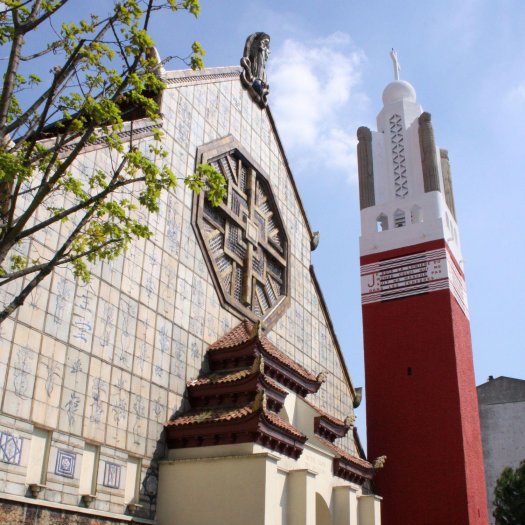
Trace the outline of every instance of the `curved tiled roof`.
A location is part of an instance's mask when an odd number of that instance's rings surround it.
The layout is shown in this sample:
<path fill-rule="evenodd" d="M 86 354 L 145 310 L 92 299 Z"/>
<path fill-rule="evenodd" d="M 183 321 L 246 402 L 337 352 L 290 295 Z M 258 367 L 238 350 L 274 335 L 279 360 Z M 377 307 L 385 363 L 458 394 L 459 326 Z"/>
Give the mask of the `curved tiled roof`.
<path fill-rule="evenodd" d="M 228 371 L 211 373 L 206 376 L 191 380 L 187 384 L 188 387 L 202 386 L 206 385 L 227 384 L 239 381 L 259 372 L 255 372 L 250 368 L 246 368 L 234 371 Z M 262 380 L 266 382 L 269 386 L 285 395 L 288 393 L 283 387 L 269 377 L 261 373 Z"/>
<path fill-rule="evenodd" d="M 353 455 L 334 444 L 319 436 L 318 439 L 322 444 L 328 448 L 338 456 L 348 462 L 352 463 L 361 468 L 373 470 L 373 466 L 370 462 L 366 460 Z"/>
<path fill-rule="evenodd" d="M 259 411 L 253 409 L 253 402 L 242 407 L 217 408 L 197 409 L 192 410 L 181 416 L 168 422 L 168 426 L 180 427 L 184 426 L 208 423 L 218 423 L 242 419 L 254 414 Z M 273 412 L 260 409 L 266 419 L 272 424 L 299 438 L 305 437 L 300 431 Z"/>
<path fill-rule="evenodd" d="M 169 422 L 166 426 L 168 448 L 177 448 L 249 442 L 258 443 L 265 447 L 279 452 L 295 459 L 301 455 L 307 437 L 293 426 L 265 407 L 264 395 L 254 402 L 238 407 L 221 408 L 221 407 L 193 409 Z"/>
<path fill-rule="evenodd" d="M 231 383 L 245 378 L 253 374 L 255 372 L 249 368 L 239 369 L 240 370 L 231 371 L 217 372 L 211 373 L 206 376 L 195 379 L 188 382 L 188 386 L 198 386 L 202 385 L 215 384 Z"/>
<path fill-rule="evenodd" d="M 289 392 L 285 389 L 275 381 L 266 375 L 262 375 L 263 379 L 269 386 L 285 395 Z"/>
<path fill-rule="evenodd" d="M 210 346 L 208 351 L 212 351 L 227 349 L 232 349 L 243 345 L 250 342 L 259 342 L 264 351 L 278 361 L 310 381 L 316 381 L 317 377 L 279 350 L 270 342 L 266 336 L 255 333 L 254 335 L 255 328 L 254 324 L 245 320 Z"/>
<path fill-rule="evenodd" d="M 217 423 L 241 419 L 254 413 L 252 408 L 252 404 L 241 407 L 227 408 L 218 407 L 202 409 L 194 409 L 168 422 L 167 425 L 178 427 L 197 424 L 208 423 Z"/>
<path fill-rule="evenodd" d="M 218 349 L 234 348 L 253 339 L 251 332 L 253 329 L 253 324 L 247 321 L 244 321 L 221 337 L 209 347 L 210 351 Z"/>
<path fill-rule="evenodd" d="M 276 426 L 294 435 L 299 438 L 305 438 L 304 434 L 303 434 L 297 429 L 273 412 L 265 410 L 264 415 L 268 420 Z"/>
<path fill-rule="evenodd" d="M 324 411 L 311 402 L 305 398 L 304 400 L 306 404 L 307 404 L 316 411 L 319 415 L 324 417 L 336 425 L 341 426 L 347 426 L 345 422 L 342 420 Z"/>

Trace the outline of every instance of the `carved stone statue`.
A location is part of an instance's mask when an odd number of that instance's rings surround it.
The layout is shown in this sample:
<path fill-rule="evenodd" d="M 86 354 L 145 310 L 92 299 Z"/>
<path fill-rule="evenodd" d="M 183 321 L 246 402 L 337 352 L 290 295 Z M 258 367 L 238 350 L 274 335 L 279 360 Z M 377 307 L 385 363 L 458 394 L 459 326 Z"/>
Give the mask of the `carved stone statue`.
<path fill-rule="evenodd" d="M 320 233 L 319 231 L 315 231 L 312 236 L 311 243 L 311 251 L 313 251 L 318 247 L 320 239 Z"/>
<path fill-rule="evenodd" d="M 240 63 L 243 69 L 241 79 L 248 89 L 253 98 L 258 102 L 261 107 L 265 107 L 267 103 L 266 99 L 269 92 L 269 86 L 267 82 L 266 69 L 266 65 L 270 52 L 270 36 L 263 32 L 257 32 L 252 34 L 247 38 L 242 59 Z"/>
<path fill-rule="evenodd" d="M 385 455 L 381 456 L 377 457 L 372 463 L 375 470 L 383 468 L 386 462 L 387 456 Z"/>
<path fill-rule="evenodd" d="M 252 367 L 252 372 L 258 372 L 264 375 L 265 369 L 264 357 L 260 353 L 254 360 Z"/>
<path fill-rule="evenodd" d="M 322 383 L 326 382 L 326 381 L 328 377 L 328 372 L 326 371 L 322 371 L 316 376 L 317 381 Z"/>
<path fill-rule="evenodd" d="M 401 69 L 398 58 L 397 53 L 393 47 L 390 53 L 390 54 L 390 55 L 392 59 L 394 68 L 394 76 L 395 80 L 400 80 L 400 71 Z"/>
<path fill-rule="evenodd" d="M 356 417 L 354 414 L 350 414 L 352 415 L 348 415 L 345 419 L 344 422 L 347 427 L 352 428 L 354 427 L 356 419 Z"/>
<path fill-rule="evenodd" d="M 267 411 L 267 404 L 268 404 L 266 391 L 262 390 L 257 393 L 257 394 L 252 405 L 252 412 L 256 412 L 260 410 L 265 411 L 263 412 Z"/>
<path fill-rule="evenodd" d="M 251 330 L 250 337 L 253 338 L 261 338 L 265 329 L 265 327 L 261 320 L 257 320 L 253 325 Z"/>

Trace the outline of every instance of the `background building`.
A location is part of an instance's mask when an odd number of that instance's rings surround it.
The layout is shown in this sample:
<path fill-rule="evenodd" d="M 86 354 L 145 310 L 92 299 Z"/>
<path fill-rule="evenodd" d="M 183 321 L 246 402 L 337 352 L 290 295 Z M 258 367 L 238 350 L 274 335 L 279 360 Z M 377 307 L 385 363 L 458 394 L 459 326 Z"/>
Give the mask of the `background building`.
<path fill-rule="evenodd" d="M 487 498 L 489 511 L 489 523 L 494 524 L 496 519 L 492 516 L 495 484 L 502 471 L 506 467 L 516 468 L 525 457 L 525 380 L 501 376 L 496 378 L 490 376 L 488 381 L 478 386 L 477 390 L 481 428 L 486 481 Z"/>

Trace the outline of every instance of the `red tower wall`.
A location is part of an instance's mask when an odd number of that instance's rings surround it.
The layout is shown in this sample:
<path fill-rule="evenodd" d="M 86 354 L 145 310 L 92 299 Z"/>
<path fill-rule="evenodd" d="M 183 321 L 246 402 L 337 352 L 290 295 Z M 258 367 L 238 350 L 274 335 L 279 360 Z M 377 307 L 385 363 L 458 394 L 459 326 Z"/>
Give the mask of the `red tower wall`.
<path fill-rule="evenodd" d="M 479 420 L 473 368 L 469 320 L 450 291 L 446 289 L 384 302 L 377 302 L 363 305 L 363 319 L 365 354 L 367 419 L 369 457 L 387 456 L 386 466 L 376 476 L 376 491 L 383 497 L 383 525 L 484 525 L 488 522 Z M 361 258 L 361 265 L 435 248 L 436 242 Z"/>

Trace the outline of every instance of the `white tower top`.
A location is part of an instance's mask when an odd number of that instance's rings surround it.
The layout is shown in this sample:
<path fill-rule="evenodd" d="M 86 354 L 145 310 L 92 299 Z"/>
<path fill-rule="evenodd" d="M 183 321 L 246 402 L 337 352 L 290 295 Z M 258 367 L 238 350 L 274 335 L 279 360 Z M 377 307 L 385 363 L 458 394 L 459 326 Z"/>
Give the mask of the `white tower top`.
<path fill-rule="evenodd" d="M 361 215 L 361 255 L 367 255 L 444 238 L 456 260 L 462 266 L 462 258 L 453 200 L 448 151 L 436 148 L 430 114 L 424 112 L 417 102 L 415 89 L 409 82 L 399 79 L 400 68 L 396 53 L 393 49 L 391 55 L 394 65 L 395 80 L 387 85 L 383 92 L 383 107 L 377 117 L 377 132 L 361 127 L 358 131 L 358 150 Z"/>

